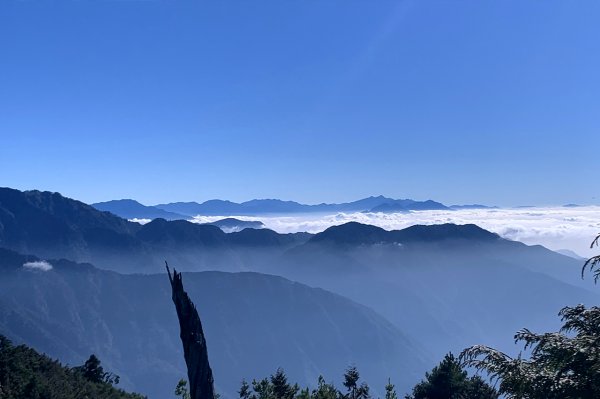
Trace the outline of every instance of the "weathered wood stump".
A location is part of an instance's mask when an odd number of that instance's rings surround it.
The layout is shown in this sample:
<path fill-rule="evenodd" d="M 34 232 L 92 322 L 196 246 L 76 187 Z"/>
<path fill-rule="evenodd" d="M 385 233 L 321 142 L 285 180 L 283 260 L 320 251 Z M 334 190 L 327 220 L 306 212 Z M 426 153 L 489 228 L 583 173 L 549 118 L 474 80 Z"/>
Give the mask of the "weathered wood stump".
<path fill-rule="evenodd" d="M 168 264 L 166 266 L 172 289 L 172 299 L 175 305 L 180 325 L 180 336 L 183 346 L 185 360 L 187 367 L 190 395 L 192 399 L 215 399 L 213 377 L 208 358 L 207 347 L 200 318 L 195 306 L 183 288 L 182 275 L 174 269 L 172 276 Z"/>

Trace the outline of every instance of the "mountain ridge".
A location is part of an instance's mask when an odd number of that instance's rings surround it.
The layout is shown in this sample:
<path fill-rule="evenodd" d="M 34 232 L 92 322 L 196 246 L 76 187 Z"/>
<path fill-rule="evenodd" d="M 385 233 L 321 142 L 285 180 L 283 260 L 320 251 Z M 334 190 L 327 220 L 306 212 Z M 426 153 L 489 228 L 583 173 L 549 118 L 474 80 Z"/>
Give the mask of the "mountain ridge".
<path fill-rule="evenodd" d="M 0 246 L 24 253 L 34 253 L 40 256 L 54 258 L 63 257 L 80 262 L 91 262 L 100 267 L 122 271 L 153 271 L 162 270 L 162 260 L 168 256 L 179 261 L 184 271 L 195 265 L 195 269 L 229 267 L 233 270 L 241 268 L 249 248 L 270 252 L 274 256 L 294 246 L 305 243 L 312 236 L 307 234 L 280 234 L 267 229 L 258 229 L 250 233 L 247 228 L 239 232 L 225 233 L 217 226 L 180 220 L 155 219 L 143 225 L 123 219 L 109 212 L 102 211 L 78 201 L 64 197 L 57 193 L 26 192 L 10 189 L 0 189 Z M 434 233 L 435 227 L 422 227 L 422 236 L 426 238 L 428 230 Z M 378 230 L 378 234 L 391 235 Z M 385 237 L 383 241 L 394 241 Z M 403 233 L 391 233 L 397 236 Z"/>
<path fill-rule="evenodd" d="M 234 398 L 242 378 L 260 378 L 283 366 L 289 376 L 305 385 L 313 384 L 319 375 L 340 376 L 349 364 L 358 364 L 363 375 L 379 388 L 384 386 L 386 375 L 398 375 L 396 382 L 406 389 L 425 370 L 431 360 L 419 343 L 368 307 L 320 288 L 314 288 L 281 277 L 254 272 L 232 273 L 213 271 L 183 273 L 186 289 L 197 307 L 204 325 L 217 390 L 227 398 Z M 91 353 L 96 353 L 110 370 L 121 376 L 121 387 L 157 397 L 167 397 L 185 372 L 176 316 L 172 306 L 166 274 L 126 275 L 64 260 L 46 260 L 54 267 L 44 270 L 25 268 L 23 264 L 42 259 L 0 248 L 0 330 L 16 342 L 23 342 L 71 364 L 79 364 Z"/>
<path fill-rule="evenodd" d="M 117 216 L 127 219 L 149 219 L 162 218 L 168 220 L 183 219 L 187 219 L 187 216 L 172 212 L 166 211 L 157 207 L 144 205 L 137 201 L 132 199 L 121 199 L 89 204 L 98 210 L 110 212 Z"/>
<path fill-rule="evenodd" d="M 179 202 L 159 204 L 153 206 L 166 211 L 184 214 L 190 217 L 199 215 L 212 216 L 257 216 L 269 214 L 320 213 L 331 212 L 399 212 L 423 210 L 451 210 L 451 208 L 432 200 L 418 201 L 410 199 L 394 199 L 379 195 L 344 203 L 323 203 L 310 205 L 297 202 L 277 199 L 255 199 L 239 203 L 225 200 L 209 200 L 201 203 L 195 202 Z"/>
<path fill-rule="evenodd" d="M 330 227 L 320 233 L 317 233 L 308 240 L 307 244 L 324 243 L 361 245 L 386 243 L 387 244 L 399 244 L 418 241 L 424 242 L 428 242 L 459 239 L 480 241 L 502 239 L 499 235 L 488 231 L 474 224 L 466 224 L 462 225 L 450 223 L 430 225 L 415 225 L 399 230 L 386 230 L 376 226 L 354 222 L 349 222 L 344 224 Z"/>

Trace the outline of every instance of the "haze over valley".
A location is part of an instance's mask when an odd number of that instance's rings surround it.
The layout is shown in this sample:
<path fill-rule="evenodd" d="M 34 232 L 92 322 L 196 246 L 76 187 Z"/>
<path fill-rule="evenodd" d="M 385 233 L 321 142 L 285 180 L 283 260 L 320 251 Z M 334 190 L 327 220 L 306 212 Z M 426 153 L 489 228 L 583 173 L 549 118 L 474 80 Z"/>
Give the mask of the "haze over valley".
<path fill-rule="evenodd" d="M 170 382 L 185 372 L 177 342 L 176 323 L 170 309 L 163 271 L 165 259 L 186 273 L 187 284 L 205 322 L 219 393 L 232 398 L 241 379 L 268 374 L 281 365 L 292 379 L 310 385 L 320 374 L 339 375 L 348 364 L 358 364 L 365 378 L 382 387 L 388 375 L 403 375 L 395 381 L 398 388 L 408 392 L 415 379 L 449 351 L 457 353 L 474 342 L 496 347 L 508 353 L 518 353 L 511 334 L 524 326 L 541 331 L 557 329 L 556 311 L 563 303 L 595 303 L 599 295 L 590 279 L 580 280 L 581 261 L 537 245 L 529 246 L 473 224 L 447 223 L 450 216 L 461 218 L 497 215 L 492 224 L 511 214 L 543 222 L 544 215 L 594 215 L 594 207 L 512 210 L 493 208 L 404 211 L 400 213 L 353 212 L 335 214 L 259 215 L 260 223 L 243 224 L 256 217 L 195 216 L 190 220 L 157 218 L 141 224 L 54 193 L 1 188 L 0 193 L 0 237 L 3 265 L 0 326 L 4 334 L 71 363 L 80 363 L 87 352 L 96 353 L 122 377 L 122 387 L 153 396 L 168 395 Z M 269 228 L 274 222 L 301 225 L 300 220 L 312 220 L 314 232 L 280 233 Z M 318 333 L 302 326 L 319 325 Z M 271 355 L 257 354 L 267 346 Z M 98 330 L 89 336 L 83 331 Z M 387 230 L 375 225 L 378 220 Z"/>
<path fill-rule="evenodd" d="M 93 204 L 97 209 L 111 211 L 117 215 L 144 224 L 155 218 L 191 220 L 196 223 L 214 223 L 228 218 L 255 223 L 230 223 L 224 226 L 224 231 L 229 232 L 247 227 L 265 227 L 280 233 L 295 233 L 299 232 L 318 233 L 329 227 L 353 221 L 378 226 L 388 230 L 400 229 L 417 224 L 439 224 L 443 223 L 476 224 L 505 238 L 523 242 L 530 245 L 542 245 L 553 250 L 570 250 L 573 256 L 586 257 L 594 255 L 587 241 L 600 229 L 600 206 L 568 204 L 560 206 L 529 206 L 506 208 L 482 205 L 447 205 L 434 201 L 430 202 L 407 200 L 404 209 L 386 210 L 382 205 L 398 201 L 382 196 L 376 196 L 346 204 L 304 205 L 289 201 L 273 200 L 263 200 L 261 206 L 256 206 L 261 200 L 248 201 L 255 205 L 242 213 L 243 206 L 233 206 L 231 201 L 217 201 L 226 205 L 208 207 L 195 202 L 165 204 L 153 206 L 145 206 L 134 200 L 119 200 Z M 217 203 L 216 199 L 203 204 Z M 183 212 L 175 213 L 167 210 L 178 210 Z"/>
<path fill-rule="evenodd" d="M 453 1 L 418 0 L 238 1 L 34 1 L 0 0 L 0 371 L 0 399 L 600 399 L 600 194 L 597 175 L 600 122 L 600 1 L 569 2 L 553 0 Z"/>

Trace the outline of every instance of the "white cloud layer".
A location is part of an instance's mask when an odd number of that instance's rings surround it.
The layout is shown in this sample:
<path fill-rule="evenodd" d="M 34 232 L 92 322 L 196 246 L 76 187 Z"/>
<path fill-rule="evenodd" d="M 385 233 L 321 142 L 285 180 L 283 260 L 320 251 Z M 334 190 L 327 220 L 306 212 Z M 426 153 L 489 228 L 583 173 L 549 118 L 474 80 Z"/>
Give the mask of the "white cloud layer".
<path fill-rule="evenodd" d="M 600 231 L 600 207 L 596 206 L 586 207 L 521 208 L 507 209 L 484 209 L 445 211 L 418 211 L 406 213 L 340 213 L 331 215 L 313 214 L 304 215 L 251 217 L 228 215 L 209 217 L 197 216 L 193 221 L 199 223 L 212 222 L 227 217 L 233 217 L 243 220 L 261 220 L 267 228 L 283 233 L 304 231 L 317 233 L 331 226 L 353 221 L 378 226 L 388 230 L 402 229 L 416 224 L 435 224 L 448 223 L 465 224 L 472 223 L 512 240 L 520 241 L 530 245 L 539 244 L 554 250 L 569 249 L 582 256 L 587 257 L 600 252 L 599 247 L 593 250 L 589 248 L 589 244 Z"/>
<path fill-rule="evenodd" d="M 53 269 L 53 267 L 49 262 L 45 261 L 34 261 L 32 262 L 27 262 L 23 264 L 23 268 L 30 270 L 32 270 L 45 271 L 43 272 L 49 271 Z"/>
<path fill-rule="evenodd" d="M 152 219 L 138 218 L 134 218 L 132 219 L 128 219 L 128 221 L 138 223 L 142 225 L 146 224 L 152 221 Z"/>

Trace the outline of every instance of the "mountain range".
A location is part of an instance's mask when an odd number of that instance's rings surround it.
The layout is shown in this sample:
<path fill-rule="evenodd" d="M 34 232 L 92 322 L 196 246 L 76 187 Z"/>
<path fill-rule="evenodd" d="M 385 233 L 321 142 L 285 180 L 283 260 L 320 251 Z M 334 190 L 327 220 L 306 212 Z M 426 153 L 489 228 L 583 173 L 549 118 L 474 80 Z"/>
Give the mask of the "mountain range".
<path fill-rule="evenodd" d="M 399 387 L 406 390 L 430 362 L 425 350 L 389 322 L 368 308 L 337 295 L 278 277 L 256 273 L 201 272 L 184 274 L 185 285 L 203 320 L 217 391 L 227 397 L 234 397 L 242 379 L 262 378 L 282 366 L 290 377 L 305 384 L 313 383 L 320 374 L 338 378 L 350 364 L 358 364 L 364 376 L 382 389 L 386 376 L 393 376 Z M 170 297 L 170 288 L 166 274 L 142 275 L 125 275 L 97 269 L 89 264 L 79 264 L 65 260 L 49 260 L 45 269 L 27 267 L 40 259 L 0 249 L 0 331 L 16 342 L 24 342 L 69 364 L 82 364 L 90 353 L 98 355 L 108 369 L 121 375 L 121 387 L 159 398 L 171 397 L 175 384 L 186 375 L 179 335 L 177 318 Z"/>
<path fill-rule="evenodd" d="M 107 211 L 126 219 L 149 219 L 162 218 L 168 220 L 185 219 L 189 218 L 184 215 L 164 210 L 157 207 L 144 205 L 132 199 L 122 199 L 120 200 L 114 200 L 92 204 L 93 207 L 101 211 Z"/>
<path fill-rule="evenodd" d="M 292 201 L 285 201 L 277 199 L 256 199 L 240 203 L 216 199 L 206 201 L 202 203 L 192 202 L 177 202 L 147 206 L 131 199 L 115 200 L 91 204 L 97 209 L 110 212 L 126 219 L 146 219 L 163 218 L 168 220 L 179 219 L 188 219 L 197 215 L 210 216 L 253 216 L 281 214 L 335 213 L 340 212 L 404 212 L 420 210 L 446 210 L 467 208 L 469 209 L 488 208 L 482 205 L 454 205 L 449 207 L 431 200 L 419 201 L 408 199 L 394 199 L 382 196 L 374 196 L 347 203 L 307 205 Z"/>
<path fill-rule="evenodd" d="M 317 234 L 282 234 L 263 228 L 226 233 L 218 226 L 157 218 L 143 226 L 56 193 L 0 189 L 0 241 L 2 265 L 0 284 L 0 333 L 74 364 L 95 351 L 124 377 L 125 388 L 164 397 L 170 384 L 182 377 L 182 358 L 177 345 L 177 324 L 168 296 L 168 283 L 163 272 L 164 260 L 187 273 L 184 277 L 209 333 L 209 355 L 215 358 L 216 384 L 226 397 L 234 396 L 238 378 L 263 377 L 282 365 L 295 380 L 309 384 L 323 371 L 327 379 L 337 378 L 348 361 L 354 361 L 373 385 L 382 385 L 389 376 L 403 388 L 415 383 L 420 373 L 449 351 L 458 352 L 468 345 L 486 344 L 515 355 L 517 350 L 510 337 L 524 326 L 536 331 L 551 331 L 558 326 L 557 310 L 566 305 L 598 303 L 598 292 L 592 281 L 580 279 L 581 261 L 540 247 L 507 240 L 475 225 L 418 225 L 395 231 L 353 222 L 329 228 Z M 372 341 L 373 347 L 361 342 Z"/>
<path fill-rule="evenodd" d="M 161 271 L 165 258 L 177 262 L 184 269 L 211 269 L 212 264 L 228 265 L 225 270 L 241 270 L 242 252 L 254 248 L 262 248 L 268 251 L 283 250 L 307 239 L 309 235 L 305 233 L 279 234 L 267 229 L 255 230 L 247 229 L 227 235 L 220 227 L 209 224 L 198 224 L 180 220 L 155 219 L 149 223 L 143 225 L 123 219 L 109 212 L 99 210 L 81 202 L 64 197 L 57 193 L 34 191 L 22 191 L 0 187 L 0 246 L 23 253 L 31 253 L 46 258 L 65 258 L 80 262 L 91 262 L 102 268 L 130 272 Z"/>

